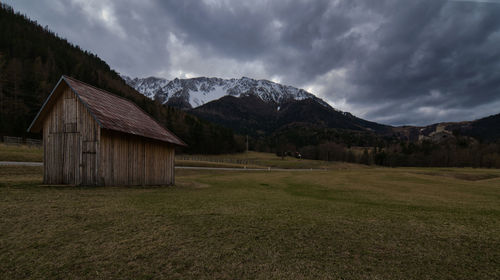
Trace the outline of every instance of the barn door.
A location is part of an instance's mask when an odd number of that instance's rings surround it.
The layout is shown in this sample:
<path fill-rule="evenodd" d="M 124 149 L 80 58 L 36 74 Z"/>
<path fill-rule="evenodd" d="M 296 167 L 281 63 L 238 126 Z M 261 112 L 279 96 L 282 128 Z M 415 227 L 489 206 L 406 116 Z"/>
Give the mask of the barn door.
<path fill-rule="evenodd" d="M 63 135 L 63 182 L 66 184 L 80 184 L 80 174 L 79 170 L 80 160 L 80 134 L 77 129 L 77 105 L 75 97 L 71 94 L 64 98 Z"/>
<path fill-rule="evenodd" d="M 65 184 L 79 184 L 79 164 L 80 160 L 79 156 L 80 150 L 80 133 L 64 133 L 63 158 L 63 178 Z"/>
<path fill-rule="evenodd" d="M 81 185 L 97 185 L 97 172 L 96 161 L 97 141 L 82 141 L 82 155 L 81 168 Z"/>
<path fill-rule="evenodd" d="M 44 146 L 48 148 L 44 148 L 44 170 L 45 168 L 44 177 L 44 183 L 49 184 L 60 184 L 64 183 L 63 174 L 63 149 L 62 149 L 64 141 L 63 133 L 50 132 L 45 139 Z"/>

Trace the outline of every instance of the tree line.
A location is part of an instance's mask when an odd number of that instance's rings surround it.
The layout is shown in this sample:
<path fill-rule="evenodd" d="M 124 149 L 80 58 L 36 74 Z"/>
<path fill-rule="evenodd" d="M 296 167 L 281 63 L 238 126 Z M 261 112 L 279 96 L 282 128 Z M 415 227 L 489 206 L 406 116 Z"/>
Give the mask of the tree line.
<path fill-rule="evenodd" d="M 303 158 L 330 161 L 340 161 L 364 164 L 367 165 L 375 165 L 391 167 L 451 167 L 500 168 L 500 141 L 482 142 L 470 137 L 463 136 L 459 136 L 439 143 L 427 140 L 419 142 L 414 142 L 402 141 L 395 139 L 384 138 L 373 141 L 378 144 L 374 146 L 354 146 L 352 141 L 322 141 L 316 145 L 307 145 L 299 146 L 295 145 L 294 141 L 287 141 L 285 137 L 281 139 L 281 143 L 272 150 L 279 156 L 286 155 L 292 155 L 297 151 Z"/>

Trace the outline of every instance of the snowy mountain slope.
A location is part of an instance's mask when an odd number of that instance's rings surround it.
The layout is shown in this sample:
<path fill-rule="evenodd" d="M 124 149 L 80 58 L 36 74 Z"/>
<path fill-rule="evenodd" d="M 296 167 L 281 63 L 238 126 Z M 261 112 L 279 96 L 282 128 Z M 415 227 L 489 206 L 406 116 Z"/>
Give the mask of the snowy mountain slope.
<path fill-rule="evenodd" d="M 331 108 L 325 101 L 302 89 L 283 85 L 266 80 L 257 80 L 245 77 L 238 79 L 232 79 L 210 78 L 202 77 L 187 79 L 175 79 L 170 81 L 165 79 L 152 77 L 144 78 L 130 78 L 126 76 L 121 76 L 127 83 L 138 91 L 150 98 L 158 100 L 164 103 L 175 100 L 177 104 L 181 100 L 183 104 L 189 104 L 189 109 L 198 107 L 227 95 L 238 97 L 253 95 L 258 97 L 265 102 L 274 104 L 278 110 L 280 105 L 287 101 L 311 99 L 316 101 L 323 106 Z"/>
<path fill-rule="evenodd" d="M 160 90 L 168 84 L 169 80 L 154 77 L 142 78 L 141 79 L 137 78 L 133 79 L 127 76 L 120 76 L 125 80 L 127 84 L 135 89 L 149 98 L 153 99 L 158 92 Z"/>

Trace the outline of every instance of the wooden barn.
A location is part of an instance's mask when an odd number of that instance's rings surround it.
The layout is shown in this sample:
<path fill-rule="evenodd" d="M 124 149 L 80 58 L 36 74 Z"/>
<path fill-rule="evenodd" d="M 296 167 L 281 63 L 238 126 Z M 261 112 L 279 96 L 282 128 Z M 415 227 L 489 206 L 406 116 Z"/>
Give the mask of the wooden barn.
<path fill-rule="evenodd" d="M 128 100 L 69 77 L 62 76 L 28 129 L 29 132 L 43 132 L 44 160 L 44 184 L 100 185 L 174 185 L 174 164 L 175 146 L 185 146 L 184 142 L 162 126 L 135 104 Z"/>

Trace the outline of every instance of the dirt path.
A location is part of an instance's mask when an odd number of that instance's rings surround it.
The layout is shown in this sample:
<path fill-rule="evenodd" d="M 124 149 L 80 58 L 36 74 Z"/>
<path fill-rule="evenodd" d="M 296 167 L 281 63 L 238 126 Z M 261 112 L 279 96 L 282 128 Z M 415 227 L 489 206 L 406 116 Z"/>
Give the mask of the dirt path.
<path fill-rule="evenodd" d="M 206 167 L 196 167 L 180 166 L 176 166 L 175 169 L 181 169 L 204 170 L 215 170 L 238 171 L 326 171 L 326 169 L 294 169 L 272 168 L 228 168 Z M 0 166 L 43 166 L 43 162 L 22 162 L 4 161 L 0 161 Z"/>
<path fill-rule="evenodd" d="M 43 166 L 43 163 L 41 162 L 22 162 L 4 161 L 0 161 L 0 166 Z"/>

